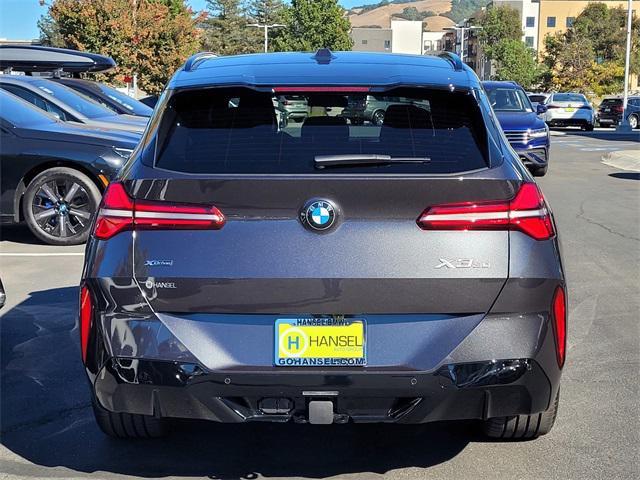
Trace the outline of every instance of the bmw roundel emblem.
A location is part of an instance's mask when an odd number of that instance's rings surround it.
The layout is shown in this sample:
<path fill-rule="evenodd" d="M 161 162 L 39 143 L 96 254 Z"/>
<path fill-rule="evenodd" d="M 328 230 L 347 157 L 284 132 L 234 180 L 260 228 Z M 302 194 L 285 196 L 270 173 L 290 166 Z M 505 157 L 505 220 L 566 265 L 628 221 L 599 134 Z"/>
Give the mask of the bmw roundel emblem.
<path fill-rule="evenodd" d="M 306 205 L 301 213 L 301 218 L 304 224 L 315 230 L 325 230 L 329 228 L 335 223 L 336 213 L 334 206 L 328 200 L 317 200 L 311 202 Z"/>

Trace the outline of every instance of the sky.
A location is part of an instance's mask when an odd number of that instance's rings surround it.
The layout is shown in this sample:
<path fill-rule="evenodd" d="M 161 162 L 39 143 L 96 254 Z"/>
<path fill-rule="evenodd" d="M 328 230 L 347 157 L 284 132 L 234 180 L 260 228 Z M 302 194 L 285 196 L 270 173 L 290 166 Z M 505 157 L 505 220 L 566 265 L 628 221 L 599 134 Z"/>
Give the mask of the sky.
<path fill-rule="evenodd" d="M 41 7 L 39 0 L 0 0 L 0 38 L 4 38 L 14 40 L 25 40 L 39 38 L 39 31 L 37 27 L 37 21 L 46 11 L 47 7 Z M 378 0 L 340 0 L 339 3 L 347 8 L 368 3 L 377 3 Z M 187 2 L 196 11 L 205 9 L 206 4 L 206 0 L 187 0 Z"/>

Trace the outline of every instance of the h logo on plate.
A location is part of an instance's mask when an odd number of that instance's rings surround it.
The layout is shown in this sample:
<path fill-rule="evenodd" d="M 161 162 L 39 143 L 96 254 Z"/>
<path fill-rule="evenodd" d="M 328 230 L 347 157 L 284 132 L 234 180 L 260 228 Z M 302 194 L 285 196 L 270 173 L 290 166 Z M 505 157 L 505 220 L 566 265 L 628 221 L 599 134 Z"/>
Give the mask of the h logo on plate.
<path fill-rule="evenodd" d="M 298 336 L 295 337 L 289 336 L 287 340 L 288 344 L 287 348 L 290 352 L 294 346 L 295 344 L 295 350 L 299 350 L 300 348 L 300 337 Z"/>

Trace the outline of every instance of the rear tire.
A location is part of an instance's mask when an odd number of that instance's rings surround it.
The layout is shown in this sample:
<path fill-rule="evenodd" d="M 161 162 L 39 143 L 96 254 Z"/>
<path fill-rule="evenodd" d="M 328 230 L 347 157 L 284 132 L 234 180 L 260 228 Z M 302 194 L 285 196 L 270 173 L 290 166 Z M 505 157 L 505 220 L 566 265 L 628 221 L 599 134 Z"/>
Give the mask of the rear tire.
<path fill-rule="evenodd" d="M 638 116 L 637 117 L 634 113 L 627 118 L 632 129 L 635 129 L 639 127 L 639 123 Z"/>
<path fill-rule="evenodd" d="M 48 244 L 63 246 L 81 244 L 85 242 L 89 236 L 91 223 L 101 199 L 101 194 L 97 186 L 91 179 L 81 172 L 72 168 L 64 167 L 54 167 L 39 173 L 28 185 L 22 200 L 23 215 L 30 230 L 37 238 Z M 64 214 L 59 213 L 60 203 L 64 203 Z M 61 223 L 61 217 L 64 217 L 64 223 Z"/>
<path fill-rule="evenodd" d="M 532 439 L 549 433 L 553 427 L 557 415 L 559 402 L 559 391 L 554 401 L 548 410 L 537 414 L 529 415 L 522 415 L 492 418 L 484 422 L 484 432 L 487 437 L 504 440 L 511 440 Z"/>
<path fill-rule="evenodd" d="M 97 400 L 92 401 L 94 415 L 97 423 L 102 432 L 111 437 L 123 439 L 141 439 L 158 438 L 166 435 L 167 431 L 166 419 L 159 419 L 152 416 L 133 414 L 111 412 L 98 405 Z"/>
<path fill-rule="evenodd" d="M 592 124 L 588 124 L 583 127 L 584 130 L 589 132 L 594 130 L 594 125 Z"/>

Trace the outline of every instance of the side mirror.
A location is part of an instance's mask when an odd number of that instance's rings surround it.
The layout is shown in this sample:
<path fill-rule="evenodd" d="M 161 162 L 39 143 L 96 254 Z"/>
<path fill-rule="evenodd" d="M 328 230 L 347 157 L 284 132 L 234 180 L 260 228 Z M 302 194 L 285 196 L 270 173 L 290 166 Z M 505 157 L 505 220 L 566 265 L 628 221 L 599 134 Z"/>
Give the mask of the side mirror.
<path fill-rule="evenodd" d="M 542 104 L 537 104 L 536 110 L 538 115 L 540 115 L 546 112 L 547 110 L 547 106 Z"/>

